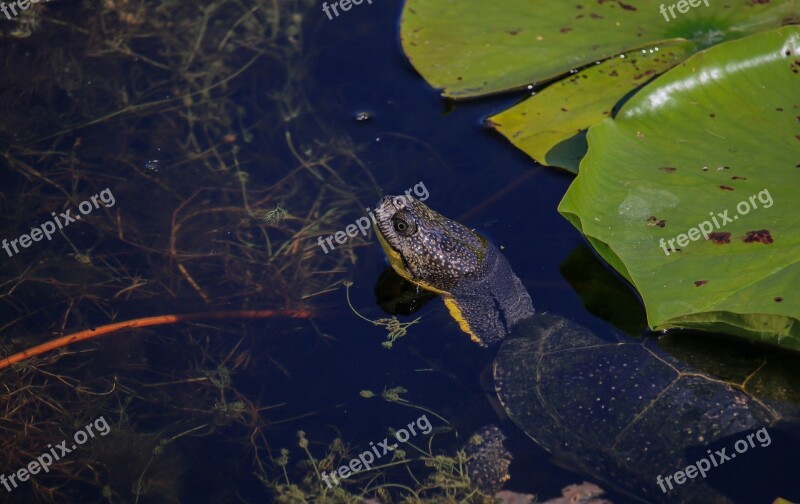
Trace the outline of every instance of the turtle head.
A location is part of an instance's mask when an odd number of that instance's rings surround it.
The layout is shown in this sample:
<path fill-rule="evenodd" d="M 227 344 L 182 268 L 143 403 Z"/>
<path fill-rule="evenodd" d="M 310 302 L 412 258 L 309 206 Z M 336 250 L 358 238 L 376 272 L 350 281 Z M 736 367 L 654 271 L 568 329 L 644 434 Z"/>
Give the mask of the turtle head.
<path fill-rule="evenodd" d="M 472 340 L 484 347 L 499 342 L 509 334 L 512 327 L 534 313 L 529 295 L 519 279 L 513 272 L 508 262 L 489 241 L 466 227 L 435 212 L 419 201 L 407 196 L 386 196 L 377 204 L 375 226 L 379 240 L 393 269 L 402 277 L 421 288 L 440 294 L 452 317 Z"/>
<path fill-rule="evenodd" d="M 439 293 L 448 293 L 465 279 L 473 279 L 481 274 L 490 244 L 487 240 L 468 228 L 435 212 L 414 197 L 400 195 L 381 198 L 375 210 L 377 235 L 391 265 L 398 274 L 407 280 L 427 290 Z"/>

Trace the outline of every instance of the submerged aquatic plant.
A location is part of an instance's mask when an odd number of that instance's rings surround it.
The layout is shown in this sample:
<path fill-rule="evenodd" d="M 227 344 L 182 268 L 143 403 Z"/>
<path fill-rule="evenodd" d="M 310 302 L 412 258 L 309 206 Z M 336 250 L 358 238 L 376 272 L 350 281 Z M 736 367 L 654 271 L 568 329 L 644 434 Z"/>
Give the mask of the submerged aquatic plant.
<path fill-rule="evenodd" d="M 387 349 L 391 349 L 396 340 L 406 335 L 409 327 L 419 322 L 422 317 L 418 317 L 410 322 L 400 322 L 395 315 L 390 318 L 383 318 L 372 320 L 360 314 L 353 306 L 350 299 L 349 290 L 353 283 L 347 279 L 344 283 L 346 290 L 346 296 L 347 302 L 350 308 L 358 317 L 371 323 L 376 326 L 383 327 L 388 331 L 387 340 L 382 343 L 382 346 Z"/>
<path fill-rule="evenodd" d="M 376 465 L 369 470 L 356 473 L 337 485 L 325 486 L 320 471 L 333 471 L 357 457 L 353 447 L 348 446 L 339 436 L 330 442 L 322 458 L 317 459 L 309 448 L 309 442 L 304 432 L 298 432 L 298 445 L 304 453 L 295 468 L 289 468 L 290 453 L 289 449 L 281 449 L 281 456 L 274 460 L 274 465 L 280 469 L 280 476 L 271 478 L 265 473 L 258 477 L 274 494 L 275 502 L 290 504 L 307 502 L 314 503 L 389 503 L 394 502 L 409 503 L 458 503 L 462 502 L 495 504 L 495 498 L 482 492 L 470 479 L 467 469 L 469 458 L 462 449 L 455 449 L 451 455 L 434 450 L 434 439 L 436 434 L 449 432 L 452 441 L 457 439 L 455 430 L 438 428 L 433 430 L 427 441 L 427 446 L 423 447 L 409 441 L 405 443 L 410 450 L 397 448 L 393 451 L 391 460 Z M 384 390 L 385 400 L 431 413 L 449 425 L 445 419 L 428 408 L 400 399 L 398 394 L 406 392 L 403 387 Z M 361 396 L 367 398 L 374 396 L 370 391 L 362 391 Z"/>
<path fill-rule="evenodd" d="M 255 328 L 238 316 L 226 322 L 194 319 L 178 326 L 129 323 L 154 317 L 166 322 L 170 313 L 239 313 L 275 310 L 308 311 L 317 296 L 330 291 L 353 258 L 351 243 L 338 254 L 320 255 L 312 238 L 338 228 L 344 217 L 360 208 L 359 192 L 377 191 L 351 143 L 328 133 L 305 96 L 303 20 L 311 0 L 192 2 L 107 0 L 99 7 L 86 1 L 67 11 L 54 2 L 37 14 L 47 29 L 0 48 L 3 63 L 20 71 L 0 75 L 0 105 L 7 119 L 0 125 L 0 141 L 9 146 L 1 153 L 0 236 L 14 236 L 43 217 L 70 207 L 109 186 L 118 203 L 88 215 L 57 239 L 0 262 L 0 303 L 7 308 L 0 348 L 2 357 L 37 347 L 57 351 L 18 361 L 2 370 L 0 467 L 21 468 L 43 447 L 71 432 L 71 424 L 114 411 L 118 420 L 107 443 L 78 451 L 15 491 L 15 499 L 59 501 L 103 499 L 116 502 L 174 502 L 182 498 L 181 478 L 206 462 L 176 455 L 223 437 L 251 456 L 235 458 L 237 474 L 263 471 L 269 449 L 267 431 L 275 408 L 268 391 L 253 391 L 241 377 L 264 371 L 258 365 L 282 370 L 282 364 L 258 345 L 279 345 L 298 323 L 273 321 Z M 129 334 L 68 346 L 52 343 L 65 336 L 105 334 L 110 328 Z M 218 500 L 229 501 L 228 488 L 219 488 Z"/>

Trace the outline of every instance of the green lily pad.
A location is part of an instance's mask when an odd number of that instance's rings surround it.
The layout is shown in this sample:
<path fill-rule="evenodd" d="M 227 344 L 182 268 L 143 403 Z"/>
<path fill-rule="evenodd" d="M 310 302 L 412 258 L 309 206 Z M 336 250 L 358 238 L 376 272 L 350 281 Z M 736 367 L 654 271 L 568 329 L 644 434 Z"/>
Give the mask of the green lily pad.
<path fill-rule="evenodd" d="M 695 44 L 687 41 L 683 41 L 629 52 L 619 57 L 609 59 L 550 85 L 538 94 L 505 111 L 490 118 L 487 123 L 505 136 L 516 146 L 541 164 L 561 166 L 577 174 L 577 169 L 564 165 L 562 160 L 549 161 L 547 155 L 554 147 L 609 116 L 615 104 L 627 94 L 652 78 L 684 60 L 694 52 Z"/>
<path fill-rule="evenodd" d="M 491 119 L 489 123 L 518 147 L 541 164 L 559 166 L 576 173 L 579 160 L 585 153 L 583 139 L 575 135 L 603 119 L 623 97 L 654 76 L 682 61 L 698 49 L 800 20 L 800 7 L 793 0 L 768 2 L 752 0 L 717 1 L 701 0 L 682 0 L 681 6 L 659 0 L 640 0 L 628 4 L 621 0 L 593 2 L 564 2 L 560 0 L 506 0 L 503 5 L 479 0 L 407 0 L 400 31 L 403 49 L 414 66 L 431 85 L 443 89 L 443 95 L 452 98 L 468 98 L 520 88 L 552 79 L 586 65 L 594 63 L 568 79 L 552 85 L 534 97 Z"/>
<path fill-rule="evenodd" d="M 586 235 L 599 254 L 636 287 L 646 306 L 649 325 L 654 329 L 681 327 L 728 333 L 800 350 L 800 297 L 796 287 L 800 281 L 800 200 L 796 194 L 800 183 L 800 27 L 790 26 L 713 47 L 694 56 L 649 84 L 622 107 L 615 119 L 607 119 L 588 130 L 588 153 L 581 163 L 580 172 L 559 206 L 559 211 Z"/>
<path fill-rule="evenodd" d="M 672 4 L 660 0 L 639 0 L 628 3 L 621 0 L 598 1 L 528 0 L 505 0 L 501 3 L 478 0 L 407 0 L 402 14 L 401 39 L 403 50 L 414 66 L 431 86 L 443 89 L 444 96 L 455 98 L 474 97 L 522 87 L 555 77 L 575 68 L 636 49 L 683 39 L 694 40 L 705 46 L 765 30 L 797 19 L 798 5 L 792 0 L 767 2 L 751 0 L 690 0 L 698 5 L 683 13 L 673 9 L 674 17 L 660 13 L 660 6 L 666 3 L 665 10 Z"/>

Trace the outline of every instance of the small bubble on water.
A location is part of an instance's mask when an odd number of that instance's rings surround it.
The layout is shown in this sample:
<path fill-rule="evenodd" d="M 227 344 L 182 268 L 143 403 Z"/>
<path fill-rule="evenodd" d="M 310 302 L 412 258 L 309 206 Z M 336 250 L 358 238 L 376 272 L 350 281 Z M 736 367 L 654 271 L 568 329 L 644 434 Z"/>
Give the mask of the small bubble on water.
<path fill-rule="evenodd" d="M 370 121 L 372 118 L 372 114 L 368 112 L 364 111 L 360 111 L 362 112 L 357 112 L 354 117 L 354 119 L 358 122 L 363 122 Z"/>
<path fill-rule="evenodd" d="M 155 174 L 159 172 L 159 160 L 155 159 L 156 160 L 149 160 L 145 162 L 145 168 L 147 172 Z"/>

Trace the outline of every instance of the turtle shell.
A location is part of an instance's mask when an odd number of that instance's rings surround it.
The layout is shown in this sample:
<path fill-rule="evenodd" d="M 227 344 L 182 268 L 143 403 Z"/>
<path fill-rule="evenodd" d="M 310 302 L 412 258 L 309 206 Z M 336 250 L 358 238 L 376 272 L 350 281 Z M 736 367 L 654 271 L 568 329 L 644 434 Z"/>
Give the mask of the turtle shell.
<path fill-rule="evenodd" d="M 547 314 L 532 317 L 501 345 L 493 368 L 496 394 L 512 421 L 537 443 L 560 459 L 587 472 L 614 488 L 647 501 L 682 502 L 730 502 L 727 498 L 699 477 L 664 493 L 655 481 L 658 475 L 665 477 L 685 468 L 703 456 L 710 445 L 727 437 L 742 438 L 743 432 L 772 426 L 788 413 L 797 414 L 796 407 L 778 408 L 749 394 L 743 385 L 709 376 L 664 352 L 653 339 L 634 339 L 620 334 L 604 340 L 584 327 L 558 316 Z"/>

